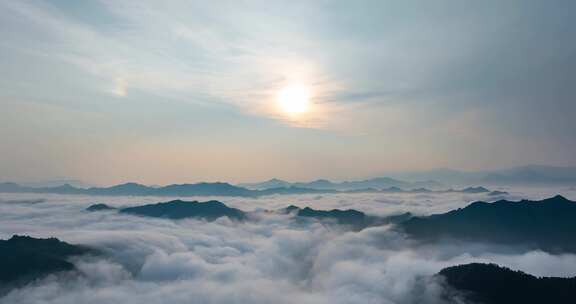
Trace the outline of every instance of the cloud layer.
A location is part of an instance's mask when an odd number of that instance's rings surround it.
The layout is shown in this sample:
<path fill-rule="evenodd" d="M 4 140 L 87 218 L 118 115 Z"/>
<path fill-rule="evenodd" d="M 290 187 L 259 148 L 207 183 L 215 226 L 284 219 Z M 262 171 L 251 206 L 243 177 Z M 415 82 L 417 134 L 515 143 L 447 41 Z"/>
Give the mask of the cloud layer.
<path fill-rule="evenodd" d="M 488 198 L 481 195 L 437 194 L 425 196 L 411 194 L 393 195 L 356 194 L 321 196 L 282 196 L 262 199 L 224 198 L 226 204 L 246 210 L 255 210 L 250 221 L 240 223 L 221 218 L 213 222 L 190 220 L 176 221 L 123 215 L 112 212 L 84 212 L 84 208 L 96 201 L 118 206 L 140 205 L 160 198 L 58 196 L 54 195 L 44 196 L 44 201 L 38 200 L 39 195 L 4 195 L 0 204 L 0 236 L 5 238 L 17 233 L 41 237 L 54 236 L 66 241 L 98 247 L 107 252 L 107 259 L 82 259 L 74 261 L 83 276 L 73 278 L 68 275 L 53 276 L 11 293 L 0 299 L 1 303 L 268 303 L 440 303 L 441 282 L 428 278 L 445 266 L 468 262 L 493 262 L 537 275 L 560 276 L 573 276 L 576 272 L 576 255 L 552 255 L 539 251 L 523 252 L 501 247 L 479 244 L 462 247 L 451 244 L 438 244 L 415 247 L 410 240 L 385 226 L 369 228 L 359 232 L 346 231 L 312 221 L 294 221 L 287 215 L 258 212 L 262 208 L 273 209 L 291 204 L 312 206 L 318 209 L 353 208 L 379 215 L 392 214 L 408 209 L 418 213 L 439 212 L 466 205 L 470 201 Z M 544 193 L 514 191 L 516 195 L 528 198 L 540 198 Z M 567 197 L 574 197 L 575 192 L 563 191 Z"/>

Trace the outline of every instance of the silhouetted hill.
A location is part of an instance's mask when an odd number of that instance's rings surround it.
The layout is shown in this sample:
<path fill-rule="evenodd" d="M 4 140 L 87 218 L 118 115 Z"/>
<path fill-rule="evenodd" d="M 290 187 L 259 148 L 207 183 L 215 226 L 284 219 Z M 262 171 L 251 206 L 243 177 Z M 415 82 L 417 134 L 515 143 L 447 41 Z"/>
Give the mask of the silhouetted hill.
<path fill-rule="evenodd" d="M 380 191 L 384 192 L 388 192 L 395 193 L 405 192 L 404 190 L 398 187 L 390 187 L 388 188 L 383 189 Z"/>
<path fill-rule="evenodd" d="M 502 200 L 493 203 L 475 202 L 463 208 L 440 214 L 423 217 L 414 217 L 398 226 L 414 238 L 426 241 L 433 241 L 442 238 L 451 238 L 469 241 L 525 245 L 552 252 L 576 252 L 576 203 L 558 195 L 541 201 L 532 201 L 524 200 L 517 202 Z"/>
<path fill-rule="evenodd" d="M 316 210 L 307 207 L 298 210 L 296 214 L 300 217 L 311 217 L 319 219 L 331 219 L 336 220 L 337 224 L 350 225 L 357 228 L 362 228 L 368 225 L 367 220 L 367 216 L 362 212 L 350 209 L 348 210 L 343 210 L 335 209 L 327 211 L 323 210 Z"/>
<path fill-rule="evenodd" d="M 574 293 L 576 289 L 576 277 L 572 278 L 545 277 L 539 278 L 519 271 L 515 271 L 493 264 L 485 264 L 473 263 L 464 265 L 449 267 L 440 271 L 438 275 L 443 278 L 448 287 L 444 297 L 451 302 L 458 303 L 456 298 L 461 297 L 472 303 L 499 304 L 521 303 L 525 304 L 558 303 L 574 303 Z"/>
<path fill-rule="evenodd" d="M 74 265 L 68 261 L 69 257 L 93 253 L 97 253 L 93 250 L 82 246 L 73 245 L 60 241 L 56 238 L 40 239 L 24 236 L 15 235 L 8 240 L 0 240 L 0 288 L 5 290 L 12 286 L 20 286 L 54 272 L 74 270 Z"/>
<path fill-rule="evenodd" d="M 93 212 L 98 211 L 112 210 L 116 210 L 117 208 L 112 207 L 105 204 L 94 204 L 85 209 L 87 210 L 85 211 L 89 211 Z"/>
<path fill-rule="evenodd" d="M 491 191 L 486 188 L 481 186 L 477 187 L 468 187 L 461 190 L 460 192 L 467 193 L 486 193 Z"/>
<path fill-rule="evenodd" d="M 508 195 L 509 193 L 505 191 L 494 190 L 487 194 L 490 196 L 493 196 Z"/>
<path fill-rule="evenodd" d="M 205 202 L 175 200 L 173 201 L 165 202 L 121 209 L 120 212 L 123 213 L 144 216 L 157 217 L 173 219 L 181 219 L 194 217 L 209 220 L 214 220 L 225 215 L 231 219 L 240 220 L 246 219 L 244 212 L 238 209 L 228 207 L 222 203 L 214 200 Z"/>
<path fill-rule="evenodd" d="M 278 211 L 285 214 L 292 213 L 299 217 L 310 218 L 314 218 L 323 221 L 332 222 L 341 225 L 348 225 L 357 230 L 359 230 L 371 226 L 400 223 L 407 220 L 413 216 L 409 212 L 401 214 L 393 215 L 386 217 L 379 217 L 366 215 L 365 213 L 353 209 L 343 210 L 336 209 L 328 210 L 316 210 L 309 207 L 302 208 L 292 205 L 289 206 Z"/>

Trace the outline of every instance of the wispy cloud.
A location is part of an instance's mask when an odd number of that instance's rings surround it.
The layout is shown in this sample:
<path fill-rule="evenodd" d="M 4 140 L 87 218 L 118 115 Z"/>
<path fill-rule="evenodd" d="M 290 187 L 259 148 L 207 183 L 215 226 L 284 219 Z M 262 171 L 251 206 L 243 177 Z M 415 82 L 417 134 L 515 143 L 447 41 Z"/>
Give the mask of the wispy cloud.
<path fill-rule="evenodd" d="M 468 168 L 510 166 L 528 163 L 572 164 L 574 151 L 574 88 L 570 80 L 576 78 L 573 57 L 576 47 L 571 31 L 574 10 L 570 1 L 563 1 L 564 9 L 537 1 L 483 1 L 472 5 L 449 0 L 434 4 L 427 1 L 369 1 L 360 3 L 345 1 L 205 1 L 102 1 L 69 2 L 65 1 L 5 1 L 0 4 L 0 63 L 7 76 L 0 79 L 1 101 L 8 110 L 0 112 L 0 121 L 11 121 L 17 104 L 28 102 L 90 112 L 115 112 L 119 103 L 151 121 L 154 115 L 167 107 L 179 109 L 187 104 L 190 118 L 167 119 L 158 124 L 170 127 L 182 119 L 216 121 L 213 125 L 238 127 L 227 122 L 243 116 L 247 134 L 262 132 L 265 120 L 270 131 L 258 138 L 257 142 L 269 142 L 273 138 L 290 143 L 295 131 L 285 127 L 303 127 L 329 142 L 312 149 L 344 162 L 333 147 L 346 146 L 347 155 L 366 160 L 356 175 L 367 174 L 369 166 L 400 168 L 447 166 Z M 276 96 L 281 87 L 291 83 L 305 83 L 312 93 L 311 111 L 295 117 L 278 110 Z M 111 119 L 108 114 L 99 130 L 122 129 L 128 118 Z M 56 115 L 69 115 L 67 110 L 37 118 L 49 125 Z M 139 137 L 147 137 L 152 123 L 141 123 Z M 303 150 L 318 140 L 307 139 L 297 145 Z M 15 133 L 28 134 L 31 127 L 19 126 Z M 223 137 L 224 132 L 213 132 L 215 137 Z M 181 142 L 189 135 L 182 131 Z M 61 133 L 70 132 L 70 128 L 62 128 Z M 73 125 L 84 124 L 79 118 Z M 487 155 L 499 154 L 498 160 Z M 308 158 L 309 163 L 322 161 Z"/>

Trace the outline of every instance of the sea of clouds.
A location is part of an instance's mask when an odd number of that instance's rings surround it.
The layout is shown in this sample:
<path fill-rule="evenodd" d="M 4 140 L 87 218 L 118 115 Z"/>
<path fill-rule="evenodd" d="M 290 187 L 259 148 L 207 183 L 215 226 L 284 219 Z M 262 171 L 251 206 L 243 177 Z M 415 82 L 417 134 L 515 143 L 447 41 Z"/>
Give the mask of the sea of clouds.
<path fill-rule="evenodd" d="M 114 211 L 86 212 L 85 208 L 94 203 L 104 203 L 118 207 L 133 206 L 173 199 L 164 197 L 103 197 L 39 194 L 0 194 L 0 238 L 6 239 L 16 234 L 38 237 L 56 237 L 66 242 L 96 247 L 106 253 L 101 257 L 87 257 L 74 260 L 80 274 L 65 274 L 53 275 L 20 289 L 14 290 L 0 299 L 0 303 L 52 303 L 57 304 L 87 303 L 371 303 L 441 303 L 442 281 L 431 276 L 446 266 L 471 262 L 492 262 L 540 276 L 576 276 L 576 255 L 553 255 L 540 251 L 528 251 L 484 244 L 461 244 L 441 243 L 418 247 L 407 237 L 388 226 L 374 227 L 355 232 L 313 221 L 294 221 L 291 215 L 264 212 L 294 205 L 319 209 L 357 209 L 371 215 L 386 216 L 408 211 L 418 214 L 432 214 L 463 207 L 475 200 L 492 201 L 500 198 L 482 194 L 436 193 L 431 194 L 358 194 L 273 196 L 258 198 L 185 198 L 202 200 L 217 199 L 230 206 L 252 212 L 247 222 L 236 222 L 224 217 L 212 222 L 189 219 L 178 221 L 118 214 Z M 509 199 L 540 199 L 560 193 L 570 199 L 576 199 L 576 191 L 572 189 L 507 189 Z"/>

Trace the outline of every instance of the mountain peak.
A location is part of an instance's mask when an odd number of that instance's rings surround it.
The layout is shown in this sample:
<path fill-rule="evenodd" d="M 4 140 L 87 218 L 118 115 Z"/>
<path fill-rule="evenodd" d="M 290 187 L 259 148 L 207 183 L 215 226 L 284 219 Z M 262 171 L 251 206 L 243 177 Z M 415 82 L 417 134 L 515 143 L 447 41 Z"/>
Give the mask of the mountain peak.
<path fill-rule="evenodd" d="M 489 192 L 491 191 L 482 186 L 478 186 L 474 187 L 468 187 L 460 191 L 467 193 L 482 193 Z"/>
<path fill-rule="evenodd" d="M 547 202 L 554 203 L 563 203 L 572 202 L 563 196 L 558 194 L 553 197 L 546 199 L 545 199 L 541 202 L 549 203 Z"/>
<path fill-rule="evenodd" d="M 268 182 L 286 182 L 286 181 L 276 178 L 272 178 L 267 181 Z"/>
<path fill-rule="evenodd" d="M 182 219 L 192 217 L 202 218 L 208 220 L 214 220 L 225 215 L 231 219 L 242 220 L 246 217 L 245 216 L 244 212 L 238 209 L 229 207 L 223 203 L 218 201 L 212 200 L 204 202 L 194 201 L 172 200 L 174 201 L 163 202 L 120 209 L 120 213 L 124 213 L 143 216 L 157 217 L 175 219 Z"/>

